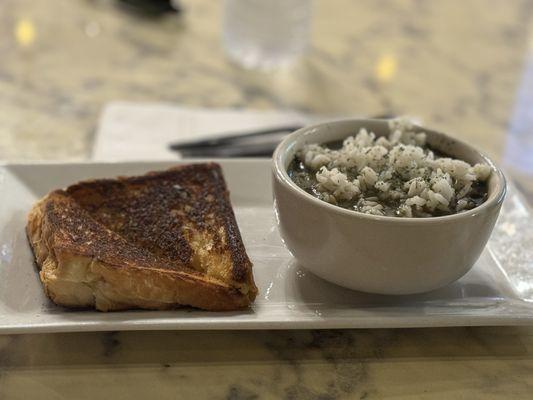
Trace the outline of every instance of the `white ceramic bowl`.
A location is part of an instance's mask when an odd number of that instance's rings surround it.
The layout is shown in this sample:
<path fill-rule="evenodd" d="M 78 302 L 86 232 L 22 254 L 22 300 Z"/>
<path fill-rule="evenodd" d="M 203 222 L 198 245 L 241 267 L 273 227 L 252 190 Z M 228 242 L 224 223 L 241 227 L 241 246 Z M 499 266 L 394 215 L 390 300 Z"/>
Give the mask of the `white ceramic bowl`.
<path fill-rule="evenodd" d="M 389 134 L 387 121 L 359 119 L 330 122 L 301 129 L 288 136 L 277 148 L 273 157 L 273 181 L 274 201 L 281 235 L 287 247 L 300 264 L 323 279 L 351 289 L 380 294 L 410 294 L 428 291 L 444 286 L 460 278 L 472 267 L 484 248 L 494 226 L 505 195 L 506 187 L 504 176 L 492 161 L 470 146 L 444 134 L 425 129 L 428 144 L 434 149 L 472 164 L 482 162 L 491 166 L 492 172 L 488 182 L 488 198 L 483 204 L 471 210 L 452 215 L 428 218 L 405 218 L 368 215 L 345 209 L 317 199 L 300 188 L 288 177 L 287 169 L 296 152 L 308 143 L 324 143 L 343 139 L 358 132 L 360 128 L 364 127 L 380 136 Z"/>

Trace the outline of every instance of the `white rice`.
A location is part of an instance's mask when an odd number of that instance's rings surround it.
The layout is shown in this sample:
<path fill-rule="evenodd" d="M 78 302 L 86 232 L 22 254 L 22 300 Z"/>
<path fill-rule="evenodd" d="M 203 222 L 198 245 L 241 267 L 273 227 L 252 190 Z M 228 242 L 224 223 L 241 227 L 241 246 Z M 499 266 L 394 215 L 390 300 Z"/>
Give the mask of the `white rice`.
<path fill-rule="evenodd" d="M 426 148 L 426 133 L 417 132 L 408 120 L 400 119 L 389 122 L 390 136 L 376 138 L 375 134 L 363 128 L 356 135 L 345 138 L 341 149 L 335 150 L 316 144 L 307 145 L 298 155 L 306 167 L 316 174 L 317 189 L 322 199 L 334 204 L 350 202 L 355 210 L 368 214 L 381 215 L 393 215 L 406 217 L 453 213 L 474 207 L 470 197 L 473 183 L 486 181 L 490 177 L 491 169 L 487 164 L 476 164 L 472 166 L 465 161 L 449 158 L 436 158 L 433 152 Z M 395 204 L 395 209 L 391 210 L 389 204 Z"/>

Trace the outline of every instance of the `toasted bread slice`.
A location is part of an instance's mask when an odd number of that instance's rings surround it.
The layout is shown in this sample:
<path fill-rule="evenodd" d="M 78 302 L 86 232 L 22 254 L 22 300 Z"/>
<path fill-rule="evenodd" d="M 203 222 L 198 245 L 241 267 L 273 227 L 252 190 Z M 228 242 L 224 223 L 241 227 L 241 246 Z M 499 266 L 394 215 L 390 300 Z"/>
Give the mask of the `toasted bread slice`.
<path fill-rule="evenodd" d="M 245 251 L 231 205 L 220 166 L 216 162 L 175 167 L 163 172 L 153 172 L 143 176 L 80 182 L 63 190 L 52 191 L 35 205 L 29 215 L 27 234 L 37 262 L 46 293 L 55 303 L 69 307 L 93 307 L 102 311 L 136 308 L 151 309 L 167 309 L 185 305 L 210 310 L 232 310 L 244 308 L 253 301 L 257 293 L 252 274 L 252 265 Z"/>

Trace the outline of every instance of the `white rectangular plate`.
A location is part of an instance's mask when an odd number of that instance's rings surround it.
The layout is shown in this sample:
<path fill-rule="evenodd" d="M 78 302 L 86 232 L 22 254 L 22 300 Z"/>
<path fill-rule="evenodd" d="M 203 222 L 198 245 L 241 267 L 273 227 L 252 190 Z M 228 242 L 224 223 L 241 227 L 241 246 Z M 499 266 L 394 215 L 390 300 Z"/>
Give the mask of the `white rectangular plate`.
<path fill-rule="evenodd" d="M 230 329 L 354 328 L 533 324 L 533 219 L 530 211 L 515 189 L 511 187 L 499 220 L 488 246 L 472 270 L 460 280 L 442 289 L 417 296 L 379 296 L 350 291 L 321 280 L 298 265 L 285 248 L 278 234 L 273 211 L 270 184 L 270 162 L 266 160 L 222 160 L 221 164 L 230 189 L 232 202 L 247 251 L 254 265 L 255 280 L 259 288 L 259 296 L 251 309 L 239 312 L 209 312 L 187 309 L 171 311 L 134 311 L 103 313 L 95 311 L 73 311 L 54 305 L 44 295 L 25 234 L 26 215 L 32 204 L 49 191 L 83 179 L 142 174 L 148 171 L 168 168 L 172 163 L 131 163 L 8 165 L 0 168 L 0 333 L 121 330 Z"/>

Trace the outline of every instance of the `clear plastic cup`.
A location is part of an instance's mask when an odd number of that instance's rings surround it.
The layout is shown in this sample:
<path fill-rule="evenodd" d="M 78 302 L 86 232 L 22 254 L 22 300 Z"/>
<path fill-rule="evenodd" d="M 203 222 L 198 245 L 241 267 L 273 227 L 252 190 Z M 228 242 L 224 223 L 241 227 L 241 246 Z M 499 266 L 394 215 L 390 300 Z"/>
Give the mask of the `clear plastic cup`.
<path fill-rule="evenodd" d="M 309 43 L 312 8 L 312 0 L 225 0 L 223 31 L 223 44 L 230 58 L 245 67 L 250 68 L 269 69 L 288 64 L 304 53 Z"/>

